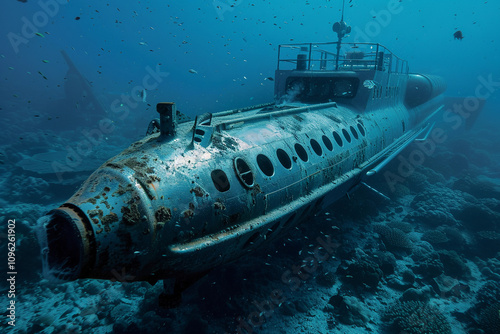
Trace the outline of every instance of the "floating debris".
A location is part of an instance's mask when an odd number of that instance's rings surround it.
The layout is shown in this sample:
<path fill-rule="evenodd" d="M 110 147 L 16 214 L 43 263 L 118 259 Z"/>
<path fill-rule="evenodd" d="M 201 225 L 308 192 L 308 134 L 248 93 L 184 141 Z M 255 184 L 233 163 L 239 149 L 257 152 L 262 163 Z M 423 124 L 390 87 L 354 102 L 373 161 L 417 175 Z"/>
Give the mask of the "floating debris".
<path fill-rule="evenodd" d="M 274 80 L 274 78 L 272 77 L 268 77 L 263 80 L 275 81 Z"/>
<path fill-rule="evenodd" d="M 8 67 L 9 70 L 14 70 L 14 68 L 12 67 Z"/>
<path fill-rule="evenodd" d="M 37 36 L 44 38 L 45 36 L 42 34 L 38 32 L 34 34 L 38 35 Z"/>
<path fill-rule="evenodd" d="M 48 80 L 46 76 L 40 71 L 37 72 L 46 80 Z"/>
<path fill-rule="evenodd" d="M 42 60 L 43 63 L 49 63 L 49 61 L 47 60 Z"/>
<path fill-rule="evenodd" d="M 74 20 L 80 20 L 80 17 L 78 16 L 74 18 L 76 19 Z"/>
<path fill-rule="evenodd" d="M 454 38 L 455 39 L 459 40 L 463 40 L 464 37 L 463 36 L 462 32 L 459 30 L 457 31 L 453 34 Z"/>
<path fill-rule="evenodd" d="M 198 73 L 197 71 L 193 69 L 189 69 L 189 73 L 195 74 L 199 74 Z"/>

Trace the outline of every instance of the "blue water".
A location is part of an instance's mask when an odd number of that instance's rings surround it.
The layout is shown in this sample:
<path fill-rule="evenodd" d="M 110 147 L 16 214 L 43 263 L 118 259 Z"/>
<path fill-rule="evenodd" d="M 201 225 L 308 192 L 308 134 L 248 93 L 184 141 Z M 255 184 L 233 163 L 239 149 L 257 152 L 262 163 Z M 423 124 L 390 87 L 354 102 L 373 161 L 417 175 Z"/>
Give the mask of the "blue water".
<path fill-rule="evenodd" d="M 279 44 L 309 42 L 335 42 L 337 38 L 330 26 L 340 19 L 342 2 L 322 0 L 259 0 L 123 1 L 3 0 L 0 16 L 1 43 L 0 48 L 0 186 L 2 258 L 6 257 L 5 232 L 8 218 L 27 222 L 19 226 L 18 238 L 28 238 L 17 259 L 27 275 L 18 277 L 18 287 L 23 294 L 17 305 L 25 303 L 18 311 L 19 332 L 70 333 L 61 315 L 72 307 L 89 313 L 73 317 L 74 332 L 112 332 L 114 320 L 123 312 L 136 320 L 140 329 L 129 328 L 131 332 L 213 333 L 237 333 L 237 315 L 246 316 L 252 312 L 251 301 L 269 294 L 263 281 L 279 287 L 281 271 L 277 270 L 274 278 L 260 278 L 262 274 L 250 275 L 266 255 L 266 251 L 252 258 L 256 267 L 245 268 L 251 288 L 233 289 L 239 305 L 231 307 L 217 305 L 217 293 L 203 291 L 210 282 L 203 282 L 181 310 L 164 313 L 140 301 L 151 289 L 147 283 L 116 288 L 118 296 L 126 299 L 124 311 L 109 312 L 120 303 L 99 305 L 107 311 L 96 328 L 82 319 L 92 313 L 91 296 L 101 295 L 107 283 L 94 287 L 86 280 L 62 288 L 40 281 L 38 251 L 34 238 L 29 239 L 38 216 L 60 204 L 75 192 L 86 177 L 103 162 L 143 136 L 150 120 L 157 117 L 156 102 L 175 102 L 179 111 L 193 118 L 200 113 L 220 111 L 273 101 L 274 82 L 266 78 L 274 76 Z M 378 42 L 409 62 L 411 71 L 442 76 L 448 83 L 446 94 L 450 96 L 478 96 L 486 99 L 486 104 L 473 132 L 453 135 L 475 149 L 467 152 L 460 143 L 444 146 L 441 156 L 464 155 L 476 167 L 471 174 L 486 176 L 499 188 L 500 166 L 497 127 L 500 122 L 500 40 L 499 1 L 430 1 L 346 0 L 344 20 L 353 27 L 345 42 Z M 65 51 L 91 86 L 94 93 L 107 113 L 103 114 L 66 97 L 65 78 L 68 67 L 60 53 Z M 325 333 L 328 312 L 313 313 L 319 324 L 317 330 L 302 312 L 294 318 L 277 311 L 267 321 L 268 327 L 252 328 L 263 333 L 299 333 L 295 318 L 302 324 L 306 333 Z M 86 155 L 78 154 L 73 173 L 60 178 L 50 170 L 50 154 L 64 158 L 73 147 L 86 138 L 83 132 L 98 129 L 104 133 Z M 493 275 L 475 276 L 482 283 L 500 278 L 498 253 L 483 258 Z M 332 296 L 333 292 L 322 290 L 310 298 L 306 287 L 302 293 L 311 310 Z M 463 279 L 463 284 L 471 284 L 473 291 L 461 299 L 443 298 L 448 303 L 468 302 L 472 305 L 481 286 Z M 452 324 L 453 334 L 477 326 L 457 316 Z M 63 292 L 77 300 L 67 308 L 53 305 Z M 28 306 L 38 302 L 37 293 L 44 291 L 45 309 L 30 310 Z M 431 164 L 440 174 L 456 160 L 445 160 Z M 497 191 L 485 205 L 495 212 L 499 200 Z M 336 329 L 348 333 L 365 333 L 365 327 L 346 327 Z M 105 133 L 98 122 L 104 118 L 111 120 L 113 129 Z M 219 271 L 211 279 L 220 279 L 224 288 L 225 271 Z M 3 307 L 7 300 L 7 290 L 2 287 L 0 298 Z M 14 331 L 3 318 L 0 331 Z M 212 324 L 214 306 L 223 308 Z M 464 40 L 455 40 L 453 34 L 458 30 L 462 31 Z M 146 87 L 146 102 L 136 97 Z M 301 259 L 284 257 L 275 262 L 296 261 Z M 114 332 L 126 332 L 120 324 Z M 470 261 L 474 259 L 472 253 L 464 256 Z M 122 96 L 134 102 L 127 105 Z M 238 271 L 238 264 L 228 269 Z M 289 250 L 276 248 L 288 255 Z M 485 269 L 476 263 L 477 271 Z M 463 173 L 452 177 L 463 178 Z"/>

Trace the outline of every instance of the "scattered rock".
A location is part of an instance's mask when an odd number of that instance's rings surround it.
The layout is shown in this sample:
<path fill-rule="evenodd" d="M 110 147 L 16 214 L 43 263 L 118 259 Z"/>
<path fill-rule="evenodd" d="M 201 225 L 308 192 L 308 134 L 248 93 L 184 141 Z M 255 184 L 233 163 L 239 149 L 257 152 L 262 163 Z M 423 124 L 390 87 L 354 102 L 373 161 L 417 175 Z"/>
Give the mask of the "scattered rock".
<path fill-rule="evenodd" d="M 359 299 L 353 296 L 349 296 L 335 295 L 330 298 L 329 304 L 333 306 L 333 312 L 335 316 L 339 322 L 348 325 L 352 325 L 360 327 L 364 327 L 368 323 L 369 317 L 365 309 L 366 307 Z"/>
<path fill-rule="evenodd" d="M 429 286 L 427 286 L 421 289 L 410 288 L 405 291 L 400 299 L 400 300 L 404 302 L 409 301 L 428 302 L 430 299 L 431 290 Z"/>
<path fill-rule="evenodd" d="M 391 329 L 398 333 L 416 334 L 429 333 L 451 334 L 451 327 L 446 319 L 437 308 L 431 306 L 425 302 L 417 301 L 405 301 L 394 304 L 387 312 L 384 317 Z"/>

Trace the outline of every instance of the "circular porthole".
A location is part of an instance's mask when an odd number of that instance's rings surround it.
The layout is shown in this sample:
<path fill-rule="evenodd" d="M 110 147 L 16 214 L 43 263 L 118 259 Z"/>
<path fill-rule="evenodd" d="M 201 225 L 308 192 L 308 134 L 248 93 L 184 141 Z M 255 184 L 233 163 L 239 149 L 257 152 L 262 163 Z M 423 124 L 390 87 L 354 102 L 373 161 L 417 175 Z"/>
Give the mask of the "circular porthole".
<path fill-rule="evenodd" d="M 308 160 L 308 155 L 306 151 L 303 146 L 298 143 L 296 143 L 294 147 L 297 154 L 302 161 L 307 162 Z"/>
<path fill-rule="evenodd" d="M 322 138 L 324 144 L 326 148 L 330 151 L 334 150 L 333 149 L 333 145 L 329 138 L 327 136 L 323 135 Z"/>
<path fill-rule="evenodd" d="M 342 147 L 343 146 L 343 142 L 341 137 L 340 136 L 337 132 L 333 131 L 333 136 L 337 144 Z"/>
<path fill-rule="evenodd" d="M 311 146 L 316 154 L 319 156 L 323 155 L 322 154 L 322 149 L 320 145 L 316 140 L 312 139 L 310 141 Z"/>
<path fill-rule="evenodd" d="M 278 159 L 284 168 L 289 169 L 292 167 L 292 163 L 290 158 L 288 154 L 282 149 L 278 149 L 276 152 Z"/>
<path fill-rule="evenodd" d="M 244 159 L 240 158 L 235 158 L 234 163 L 235 170 L 238 177 L 245 187 L 250 188 L 254 187 L 254 179 L 253 174 L 250 167 L 246 161 Z"/>
<path fill-rule="evenodd" d="M 345 138 L 349 143 L 351 142 L 351 138 L 347 130 L 346 129 L 342 129 L 342 132 Z"/>
<path fill-rule="evenodd" d="M 257 157 L 257 163 L 262 172 L 267 176 L 270 176 L 274 175 L 274 167 L 270 159 L 266 156 L 262 154 L 259 154 Z"/>
<path fill-rule="evenodd" d="M 362 136 L 365 136 L 365 131 L 363 126 L 359 123 L 357 125 L 358 129 Z"/>
<path fill-rule="evenodd" d="M 355 139 L 358 139 L 359 138 L 358 134 L 353 126 L 350 126 L 350 130 Z"/>

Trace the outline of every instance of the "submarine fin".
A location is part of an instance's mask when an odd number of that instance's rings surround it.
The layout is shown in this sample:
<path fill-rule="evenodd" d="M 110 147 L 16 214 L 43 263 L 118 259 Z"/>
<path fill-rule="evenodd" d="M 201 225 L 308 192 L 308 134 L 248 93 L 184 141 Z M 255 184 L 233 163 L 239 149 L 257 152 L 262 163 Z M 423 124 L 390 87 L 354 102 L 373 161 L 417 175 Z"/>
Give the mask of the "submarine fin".
<path fill-rule="evenodd" d="M 396 157 L 409 145 L 418 137 L 423 133 L 425 133 L 432 125 L 428 122 L 424 127 L 415 131 L 409 133 L 403 138 L 387 148 L 376 158 L 374 164 L 378 162 L 376 166 L 370 169 L 366 172 L 366 176 L 371 176 L 377 173 L 391 161 Z"/>
<path fill-rule="evenodd" d="M 485 104 L 486 100 L 481 98 L 469 97 L 446 97 L 444 102 L 447 111 L 450 111 L 459 115 L 465 120 L 465 129 L 469 130 L 472 128 L 476 121 Z M 472 102 L 472 105 L 468 102 Z"/>

